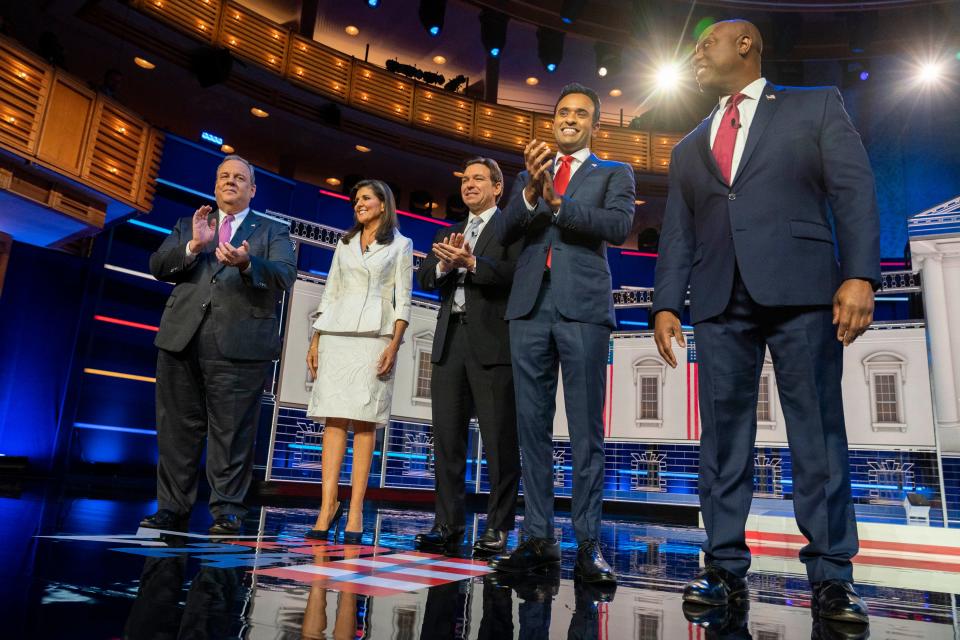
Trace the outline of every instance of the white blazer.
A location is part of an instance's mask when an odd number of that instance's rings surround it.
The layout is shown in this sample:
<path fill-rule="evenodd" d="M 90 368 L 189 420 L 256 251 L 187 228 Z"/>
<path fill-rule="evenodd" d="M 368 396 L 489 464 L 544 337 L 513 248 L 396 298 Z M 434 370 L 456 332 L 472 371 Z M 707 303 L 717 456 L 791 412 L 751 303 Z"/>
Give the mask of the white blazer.
<path fill-rule="evenodd" d="M 362 253 L 359 233 L 348 243 L 338 242 L 318 309 L 319 317 L 313 326 L 317 331 L 339 333 L 376 333 L 381 336 L 393 336 L 396 320 L 410 321 L 413 268 L 413 248 L 411 240 L 395 230 L 394 241 L 386 246 L 375 241 L 369 245 L 367 253 Z"/>

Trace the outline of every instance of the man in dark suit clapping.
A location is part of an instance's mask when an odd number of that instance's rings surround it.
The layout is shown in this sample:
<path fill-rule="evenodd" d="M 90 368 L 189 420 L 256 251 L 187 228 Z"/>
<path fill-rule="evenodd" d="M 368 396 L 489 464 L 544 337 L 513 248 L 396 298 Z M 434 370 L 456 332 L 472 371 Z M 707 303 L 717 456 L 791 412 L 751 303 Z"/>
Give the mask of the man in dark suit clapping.
<path fill-rule="evenodd" d="M 486 457 L 490 489 L 485 532 L 475 541 L 474 550 L 479 553 L 502 553 L 508 533 L 513 529 L 520 471 L 508 326 L 504 316 L 521 242 L 503 245 L 495 239 L 495 220 L 503 215 L 496 205 L 503 190 L 503 175 L 495 160 L 475 157 L 464 164 L 461 180 L 461 195 L 470 212 L 467 220 L 437 234 L 431 255 L 424 259 L 418 271 L 418 281 L 424 290 L 439 290 L 442 302 L 433 341 L 431 391 L 437 498 L 437 516 L 432 531 L 418 535 L 415 542 L 422 548 L 458 548 L 464 533 L 465 470 L 469 419 L 476 413 Z"/>
<path fill-rule="evenodd" d="M 519 174 L 503 216 L 497 220 L 497 233 L 505 245 L 523 240 L 507 310 L 516 391 L 525 507 L 523 528 L 527 538 L 508 556 L 495 559 L 490 565 L 503 572 L 525 572 L 556 565 L 561 558 L 553 524 L 553 425 L 559 366 L 563 370 L 564 395 L 573 461 L 572 516 L 578 547 L 575 575 L 588 582 L 615 584 L 616 578 L 603 556 L 599 543 L 604 477 L 603 414 L 610 333 L 616 325 L 611 291 L 612 282 L 606 254 L 608 244 L 623 244 L 632 226 L 635 208 L 635 179 L 630 165 L 600 159 L 589 151 L 592 138 L 599 131 L 600 101 L 595 91 L 576 83 L 564 88 L 556 105 L 553 128 L 557 150 L 538 140 L 530 141 L 524 152 L 526 170 Z"/>
<path fill-rule="evenodd" d="M 143 527 L 174 530 L 185 529 L 196 496 L 200 461 L 205 439 L 207 446 L 206 472 L 211 491 L 209 508 L 215 519 L 210 534 L 228 535 L 240 532 L 240 520 L 246 511 L 243 501 L 252 478 L 253 448 L 261 395 L 271 361 L 279 355 L 280 343 L 277 301 L 296 279 L 295 257 L 286 225 L 251 211 L 250 202 L 256 191 L 254 168 L 242 157 L 230 155 L 218 166 L 215 184 L 216 214 L 209 205 L 198 208 L 193 216 L 182 218 L 149 261 L 154 278 L 176 284 L 166 303 L 155 343 L 159 349 L 156 380 L 156 401 L 158 445 L 158 511 L 140 521 Z"/>

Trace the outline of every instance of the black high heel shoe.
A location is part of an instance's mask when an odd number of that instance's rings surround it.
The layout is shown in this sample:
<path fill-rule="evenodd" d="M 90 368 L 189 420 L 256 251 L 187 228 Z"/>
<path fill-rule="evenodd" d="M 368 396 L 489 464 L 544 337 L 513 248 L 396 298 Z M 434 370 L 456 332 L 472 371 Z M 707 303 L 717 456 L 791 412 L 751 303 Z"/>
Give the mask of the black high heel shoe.
<path fill-rule="evenodd" d="M 304 534 L 304 538 L 309 539 L 324 540 L 328 540 L 331 526 L 333 526 L 335 532 L 339 530 L 339 524 L 344 512 L 344 502 L 340 501 L 326 529 L 311 529 Z"/>
<path fill-rule="evenodd" d="M 358 545 L 362 544 L 362 537 L 364 533 L 362 530 L 358 532 L 354 532 L 344 531 L 343 540 L 344 544 L 354 545 Z"/>

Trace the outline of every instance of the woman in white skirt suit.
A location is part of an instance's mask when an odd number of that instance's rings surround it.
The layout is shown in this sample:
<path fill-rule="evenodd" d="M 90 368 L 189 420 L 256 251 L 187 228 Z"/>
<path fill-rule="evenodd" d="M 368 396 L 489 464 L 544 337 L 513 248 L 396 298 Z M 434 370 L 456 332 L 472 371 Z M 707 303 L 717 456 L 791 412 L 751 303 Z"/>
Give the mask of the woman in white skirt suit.
<path fill-rule="evenodd" d="M 356 223 L 337 244 L 314 326 L 315 331 L 307 355 L 307 365 L 315 377 L 307 417 L 325 423 L 322 452 L 322 504 L 314 528 L 307 537 L 325 539 L 342 514 L 342 506 L 338 501 L 338 481 L 346 447 L 348 427 L 354 429 L 350 508 L 344 533 L 344 543 L 358 544 L 362 535 L 363 502 L 378 428 L 389 421 L 394 380 L 393 372 L 398 350 L 410 318 L 412 281 L 412 241 L 399 233 L 394 196 L 386 184 L 377 180 L 363 180 L 351 191 Z"/>

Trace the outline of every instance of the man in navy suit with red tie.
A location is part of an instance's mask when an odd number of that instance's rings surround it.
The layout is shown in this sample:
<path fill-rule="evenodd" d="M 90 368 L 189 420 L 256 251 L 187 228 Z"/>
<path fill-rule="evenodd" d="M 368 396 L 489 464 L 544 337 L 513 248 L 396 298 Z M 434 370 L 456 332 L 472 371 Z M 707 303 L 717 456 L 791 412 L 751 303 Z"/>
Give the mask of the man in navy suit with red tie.
<path fill-rule="evenodd" d="M 606 256 L 607 244 L 622 245 L 632 226 L 635 207 L 635 179 L 630 165 L 600 159 L 589 151 L 592 138 L 599 130 L 600 103 L 596 92 L 579 84 L 565 86 L 555 107 L 554 128 L 557 151 L 534 139 L 525 149 L 526 170 L 517 177 L 509 203 L 494 223 L 502 244 L 507 245 L 522 239 L 524 248 L 518 257 L 507 312 L 515 387 L 524 492 L 524 541 L 508 556 L 499 557 L 490 564 L 498 571 L 520 573 L 556 566 L 561 558 L 553 524 L 553 447 L 552 436 L 559 365 L 563 373 L 565 407 L 570 436 L 574 479 L 571 513 L 578 545 L 575 575 L 586 582 L 614 585 L 617 579 L 602 555 L 599 539 L 604 477 L 603 413 L 609 340 L 615 321 L 611 290 L 611 276 Z"/>
<path fill-rule="evenodd" d="M 661 356 L 672 366 L 677 366 L 670 339 L 685 347 L 679 318 L 690 285 L 690 310 L 700 367 L 699 400 L 703 425 L 700 448 L 699 495 L 707 539 L 703 545 L 706 569 L 685 587 L 684 602 L 709 606 L 738 605 L 749 600 L 745 576 L 751 562 L 744 531 L 752 497 L 754 448 L 759 378 L 766 348 L 770 348 L 787 427 L 793 474 L 793 505 L 798 525 L 809 543 L 799 552 L 813 589 L 813 607 L 823 619 L 867 623 L 867 609 L 853 587 L 851 560 L 858 548 L 841 393 L 842 351 L 870 326 L 879 279 L 879 225 L 873 176 L 863 145 L 846 112 L 837 88 L 776 87 L 760 77 L 761 36 L 755 26 L 740 19 L 713 24 L 699 39 L 693 63 L 701 90 L 721 96 L 715 112 L 674 148 L 655 284 L 655 337 Z"/>

